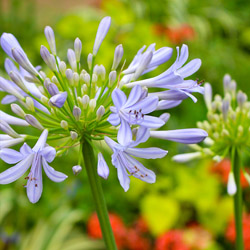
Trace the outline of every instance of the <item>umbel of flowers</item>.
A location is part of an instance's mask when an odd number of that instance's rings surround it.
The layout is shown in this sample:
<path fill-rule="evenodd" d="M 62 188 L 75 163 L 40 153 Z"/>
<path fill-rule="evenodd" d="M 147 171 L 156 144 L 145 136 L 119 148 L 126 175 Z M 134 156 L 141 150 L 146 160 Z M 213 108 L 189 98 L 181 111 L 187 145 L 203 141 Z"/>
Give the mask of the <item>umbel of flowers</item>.
<path fill-rule="evenodd" d="M 209 157 L 216 161 L 220 161 L 227 156 L 231 159 L 231 170 L 229 174 L 227 188 L 228 194 L 234 196 L 237 239 L 237 249 L 243 249 L 241 217 L 242 210 L 241 205 L 241 199 L 240 172 L 242 170 L 246 179 L 250 183 L 250 177 L 241 164 L 241 153 L 249 153 L 250 143 L 250 103 L 246 94 L 240 90 L 237 91 L 237 84 L 229 75 L 225 75 L 223 80 L 224 90 L 224 96 L 215 95 L 214 100 L 212 98 L 212 89 L 210 84 L 206 83 L 204 86 L 204 98 L 208 111 L 207 116 L 207 120 L 197 123 L 198 127 L 207 131 L 208 136 L 204 141 L 204 147 L 197 145 L 191 145 L 189 146 L 197 152 L 195 152 L 173 156 L 173 160 L 180 162 L 186 162 L 196 158 Z"/>
<path fill-rule="evenodd" d="M 98 28 L 92 52 L 87 57 L 88 68 L 83 69 L 81 65 L 81 57 L 82 43 L 79 38 L 75 39 L 73 48 L 68 49 L 67 54 L 68 63 L 61 60 L 57 55 L 55 38 L 52 28 L 47 26 L 45 30 L 45 35 L 49 45 L 49 49 L 42 45 L 40 53 L 47 67 L 43 72 L 40 66 L 34 67 L 17 40 L 12 34 L 3 33 L 0 42 L 2 48 L 9 57 L 5 61 L 5 68 L 10 79 L 0 78 L 0 89 L 8 94 L 2 99 L 2 104 L 11 104 L 12 115 L 0 111 L 0 129 L 5 133 L 0 135 L 0 158 L 7 163 L 16 164 L 0 174 L 0 184 L 8 184 L 20 178 L 30 167 L 29 174 L 24 178 L 28 180 L 26 187 L 28 198 L 34 204 L 40 199 L 42 192 L 42 169 L 53 182 L 61 182 L 68 177 L 64 174 L 49 166 L 56 156 L 64 155 L 68 149 L 75 147 L 79 148 L 78 165 L 73 166 L 73 173 L 78 174 L 84 165 L 87 172 L 107 249 L 115 249 L 115 244 L 113 238 L 100 182 L 98 175 L 107 179 L 109 174 L 109 168 L 102 154 L 101 140 L 105 142 L 112 150 L 112 163 L 117 170 L 119 182 L 125 191 L 129 190 L 130 175 L 152 184 L 157 180 L 154 172 L 144 167 L 135 157 L 150 159 L 161 158 L 166 155 L 167 151 L 156 147 L 148 148 L 141 148 L 137 146 L 152 137 L 184 143 L 197 143 L 203 140 L 208 134 L 202 129 L 182 129 L 169 131 L 157 130 L 169 120 L 169 113 L 164 113 L 159 117 L 154 117 L 153 111 L 169 109 L 178 105 L 185 99 L 190 97 L 196 102 L 193 92 L 203 93 L 204 89 L 197 81 L 185 79 L 198 70 L 201 64 L 201 59 L 194 59 L 185 65 L 188 58 L 188 47 L 184 44 L 180 50 L 177 46 L 177 59 L 169 68 L 159 75 L 152 78 L 142 80 L 141 76 L 153 70 L 170 59 L 173 51 L 170 47 L 165 47 L 155 50 L 155 44 L 144 46 L 139 50 L 130 64 L 121 63 L 124 51 L 122 45 L 115 47 L 112 67 L 107 69 L 102 65 L 95 64 L 97 53 L 109 29 L 111 21 L 111 17 L 106 17 L 101 20 Z M 31 126 L 41 131 L 39 136 L 28 134 L 19 134 L 13 126 Z M 64 139 L 60 146 L 56 149 L 48 145 L 49 141 Z M 9 147 L 23 143 L 19 151 L 14 150 Z M 160 92 L 150 92 L 150 87 L 159 88 Z M 33 149 L 26 143 L 36 141 Z"/>

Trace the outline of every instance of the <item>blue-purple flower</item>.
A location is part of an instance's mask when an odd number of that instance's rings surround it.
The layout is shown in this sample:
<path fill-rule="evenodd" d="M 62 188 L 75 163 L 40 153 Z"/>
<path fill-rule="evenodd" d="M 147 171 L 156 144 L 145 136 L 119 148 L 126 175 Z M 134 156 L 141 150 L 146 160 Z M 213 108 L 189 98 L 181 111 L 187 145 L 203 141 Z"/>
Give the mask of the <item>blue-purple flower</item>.
<path fill-rule="evenodd" d="M 118 133 L 119 138 L 119 133 L 125 135 L 129 129 L 129 125 L 138 125 L 143 126 L 149 128 L 158 128 L 166 124 L 160 118 L 148 115 L 146 115 L 152 112 L 157 109 L 158 103 L 158 96 L 146 96 L 147 92 L 140 87 L 142 86 L 136 85 L 131 91 L 128 98 L 126 96 L 123 91 L 119 89 L 115 89 L 112 93 L 112 99 L 115 107 L 110 107 L 111 112 L 113 113 L 109 116 L 108 121 L 114 126 L 118 126 L 121 122 L 121 126 Z"/>
<path fill-rule="evenodd" d="M 60 182 L 66 179 L 67 177 L 66 175 L 60 172 L 56 171 L 50 166 L 47 164 L 54 160 L 56 154 L 56 150 L 52 147 L 46 145 L 46 141 L 48 134 L 48 130 L 44 130 L 41 135 L 35 146 L 31 149 L 26 143 L 20 148 L 20 152 L 8 148 L 4 148 L 0 150 L 0 158 L 4 161 L 9 164 L 17 164 L 12 167 L 8 169 L 0 174 L 0 184 L 8 184 L 15 181 L 19 178 L 31 167 L 29 175 L 26 177 L 27 181 L 26 190 L 27 188 L 27 195 L 31 203 L 36 203 L 40 199 L 42 192 L 43 188 L 42 177 L 42 165 L 46 174 L 52 181 L 56 182 Z"/>
<path fill-rule="evenodd" d="M 167 153 L 167 151 L 155 147 L 147 148 L 133 148 L 143 142 L 147 141 L 150 135 L 148 129 L 144 127 L 140 127 L 137 132 L 136 139 L 135 141 L 132 141 L 132 134 L 125 135 L 129 138 L 130 143 L 125 145 L 123 143 L 123 139 L 121 142 L 118 137 L 118 143 L 117 143 L 108 137 L 105 137 L 105 141 L 112 150 L 113 151 L 112 160 L 112 164 L 117 168 L 118 178 L 122 187 L 126 192 L 129 188 L 130 180 L 129 176 L 133 176 L 139 179 L 148 183 L 154 183 L 156 179 L 155 173 L 152 171 L 144 167 L 142 163 L 137 160 L 133 158 L 133 156 L 141 158 L 150 159 L 163 158 Z"/>

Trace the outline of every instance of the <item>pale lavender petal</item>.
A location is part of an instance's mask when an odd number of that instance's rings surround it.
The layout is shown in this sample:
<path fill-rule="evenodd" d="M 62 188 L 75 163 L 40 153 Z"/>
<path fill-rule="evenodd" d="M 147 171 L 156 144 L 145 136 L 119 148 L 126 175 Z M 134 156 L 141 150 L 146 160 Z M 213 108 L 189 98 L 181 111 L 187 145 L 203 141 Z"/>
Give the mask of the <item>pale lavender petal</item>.
<path fill-rule="evenodd" d="M 55 170 L 55 169 L 48 165 L 48 164 L 44 158 L 42 158 L 42 160 L 43 168 L 45 172 L 49 179 L 50 179 L 55 182 L 61 182 L 65 180 L 65 179 L 69 177 L 68 176 L 62 173 Z"/>
<path fill-rule="evenodd" d="M 123 108 L 131 106 L 138 102 L 140 98 L 142 93 L 142 89 L 140 85 L 137 85 L 133 87 L 129 95 L 128 99 L 126 103 L 126 106 Z"/>
<path fill-rule="evenodd" d="M 148 128 L 141 126 L 140 126 L 137 131 L 136 136 L 136 140 L 132 142 L 129 146 L 130 147 L 134 147 L 140 144 L 141 143 L 146 142 L 150 136 L 150 133 Z"/>
<path fill-rule="evenodd" d="M 201 129 L 179 129 L 179 130 L 159 131 L 150 131 L 150 136 L 154 138 L 156 138 L 168 140 L 182 143 L 187 144 L 193 144 L 198 143 L 202 141 L 208 136 L 207 132 Z"/>
<path fill-rule="evenodd" d="M 182 45 L 182 46 L 180 55 L 178 59 L 178 62 L 176 62 L 176 68 L 178 69 L 184 65 L 188 58 L 189 53 L 188 48 L 189 47 L 185 44 Z"/>
<path fill-rule="evenodd" d="M 29 176 L 28 182 L 26 188 L 28 198 L 31 203 L 36 203 L 40 198 L 43 190 L 42 173 L 41 160 L 41 156 L 37 155 L 34 158 Z"/>
<path fill-rule="evenodd" d="M 143 120 L 142 118 L 138 124 L 145 127 L 150 128 L 159 128 L 165 124 L 163 120 L 157 117 L 150 116 L 146 115 L 144 115 Z"/>
<path fill-rule="evenodd" d="M 109 168 L 102 154 L 102 153 L 99 152 L 98 155 L 98 162 L 97 171 L 99 176 L 105 179 L 107 179 L 109 175 Z"/>
<path fill-rule="evenodd" d="M 124 151 L 127 153 L 136 157 L 148 159 L 152 159 L 161 158 L 165 157 L 168 152 L 169 151 L 166 151 L 156 147 L 151 147 L 149 148 L 128 148 Z"/>
<path fill-rule="evenodd" d="M 127 160 L 128 164 L 130 164 L 130 166 L 134 168 L 134 172 L 131 172 L 131 176 L 132 175 L 137 178 L 148 183 L 155 183 L 156 179 L 156 176 L 154 172 L 146 168 L 138 161 L 132 157 L 126 154 L 124 154 L 124 155 Z"/>
<path fill-rule="evenodd" d="M 177 101 L 186 99 L 187 97 L 187 95 L 185 93 L 175 89 L 173 89 L 169 90 L 160 92 L 151 93 L 148 95 L 157 95 L 160 99 L 164 100 L 168 100 L 169 101 L 173 100 Z"/>
<path fill-rule="evenodd" d="M 4 67 L 5 65 L 5 69 L 8 74 L 12 71 L 18 73 L 19 73 L 18 69 L 17 68 L 11 59 L 7 58 L 5 60 Z"/>
<path fill-rule="evenodd" d="M 13 138 L 9 140 L 3 140 L 5 141 L 0 140 L 0 149 L 4 148 L 8 148 L 18 144 L 24 141 L 24 138 L 19 138 L 13 139 Z"/>
<path fill-rule="evenodd" d="M 4 112 L 0 110 L 0 120 L 3 120 L 9 124 L 14 125 L 25 126 L 29 126 L 29 125 L 25 120 L 9 115 Z"/>
<path fill-rule="evenodd" d="M 143 114 L 147 114 L 152 112 L 157 108 L 159 99 L 158 98 L 157 96 L 150 96 L 143 99 L 143 100 L 138 102 L 134 105 L 129 107 L 126 105 L 126 109 L 133 110 L 141 110 L 142 115 Z"/>
<path fill-rule="evenodd" d="M 127 192 L 129 188 L 130 182 L 130 177 L 129 179 L 128 174 L 124 165 L 122 164 L 121 159 L 118 159 L 114 162 L 112 161 L 113 164 L 117 169 L 118 178 L 121 186 L 122 186 L 125 192 Z"/>
<path fill-rule="evenodd" d="M 32 149 L 30 147 L 27 143 L 24 143 L 22 147 L 20 149 L 20 153 L 24 156 L 26 156 L 33 153 Z"/>
<path fill-rule="evenodd" d="M 110 114 L 107 120 L 108 122 L 114 126 L 116 126 L 120 124 L 120 118 L 118 114 Z"/>
<path fill-rule="evenodd" d="M 19 152 L 15 150 L 7 148 L 4 148 L 0 150 L 0 158 L 5 162 L 9 164 L 15 164 L 23 159 L 23 155 Z"/>
<path fill-rule="evenodd" d="M 1 104 L 9 104 L 14 102 L 18 100 L 17 99 L 15 96 L 11 95 L 7 95 L 1 100 Z"/>
<path fill-rule="evenodd" d="M 161 100 L 163 101 L 159 101 L 158 106 L 156 110 L 161 110 L 170 109 L 175 107 L 179 105 L 182 101 L 183 100 Z"/>
<path fill-rule="evenodd" d="M 56 151 L 53 147 L 49 146 L 46 146 L 40 153 L 45 159 L 46 161 L 50 163 L 51 162 L 53 161 L 56 155 Z"/>
<path fill-rule="evenodd" d="M 127 99 L 126 94 L 125 96 L 124 92 L 119 89 L 115 89 L 112 93 L 112 99 L 114 104 L 118 110 L 126 103 Z"/>
<path fill-rule="evenodd" d="M 189 76 L 193 74 L 197 71 L 198 71 L 201 65 L 201 60 L 199 59 L 194 59 L 191 61 L 183 67 L 181 69 L 177 70 L 178 74 L 179 74 L 184 78 Z"/>
<path fill-rule="evenodd" d="M 48 130 L 46 129 L 45 129 L 40 136 L 34 147 L 31 149 L 35 152 L 38 152 L 42 150 L 45 146 L 48 134 Z"/>
<path fill-rule="evenodd" d="M 112 150 L 114 153 L 114 149 L 118 144 L 115 142 L 110 138 L 106 136 L 105 135 L 104 139 L 107 144 Z"/>
<path fill-rule="evenodd" d="M 8 169 L 0 174 L 0 184 L 8 184 L 12 182 L 13 182 L 19 178 L 27 171 L 31 164 L 33 160 L 34 154 L 30 155 L 14 166 Z"/>
<path fill-rule="evenodd" d="M 93 55 L 95 56 L 97 53 L 101 44 L 105 37 L 110 27 L 111 21 L 111 17 L 107 16 L 102 19 L 99 25 L 97 32 L 93 49 Z"/>
<path fill-rule="evenodd" d="M 132 139 L 132 133 L 131 129 L 129 125 L 125 120 L 121 119 L 121 125 L 118 132 L 117 139 L 120 144 L 124 146 L 125 146 L 131 143 Z"/>
<path fill-rule="evenodd" d="M 158 66 L 164 63 L 170 59 L 172 55 L 173 51 L 173 49 L 168 47 L 163 47 L 159 49 L 153 53 L 153 57 L 148 67 L 148 68 L 152 68 L 156 66 Z"/>

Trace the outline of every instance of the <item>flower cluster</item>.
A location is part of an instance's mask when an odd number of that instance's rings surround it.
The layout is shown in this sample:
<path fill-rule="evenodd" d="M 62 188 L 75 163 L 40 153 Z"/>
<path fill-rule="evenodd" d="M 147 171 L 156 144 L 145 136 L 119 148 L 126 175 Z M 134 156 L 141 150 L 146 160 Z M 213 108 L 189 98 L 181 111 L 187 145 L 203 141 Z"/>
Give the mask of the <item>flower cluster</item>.
<path fill-rule="evenodd" d="M 196 152 L 178 155 L 174 156 L 174 160 L 178 162 L 184 162 L 204 156 L 212 157 L 214 160 L 219 162 L 230 154 L 230 150 L 233 148 L 243 151 L 249 149 L 250 145 L 250 103 L 248 100 L 247 95 L 240 90 L 237 92 L 237 84 L 229 75 L 225 75 L 223 80 L 224 88 L 224 98 L 216 94 L 214 100 L 212 100 L 212 89 L 210 84 L 206 83 L 204 87 L 204 98 L 208 111 L 207 116 L 207 120 L 197 123 L 198 127 L 207 131 L 209 136 L 204 140 L 205 148 L 198 145 L 190 145 L 192 149 L 196 150 Z M 231 170 L 228 179 L 228 193 L 233 196 L 236 192 L 236 186 L 232 169 Z M 250 185 L 250 177 L 243 167 L 244 176 Z"/>
<path fill-rule="evenodd" d="M 6 184 L 14 181 L 25 173 L 31 164 L 30 174 L 26 177 L 28 180 L 27 189 L 29 200 L 34 203 L 38 201 L 42 192 L 42 167 L 49 178 L 54 181 L 63 181 L 67 176 L 54 170 L 47 162 L 51 162 L 55 156 L 64 155 L 72 146 L 80 149 L 78 164 L 73 167 L 73 173 L 78 174 L 82 168 L 81 146 L 85 141 L 92 145 L 98 156 L 97 173 L 106 180 L 109 174 L 109 169 L 102 154 L 102 140 L 113 150 L 112 163 L 117 169 L 119 181 L 124 190 L 128 190 L 131 175 L 149 183 L 154 183 L 156 178 L 154 172 L 146 168 L 137 160 L 132 157 L 147 158 L 163 158 L 168 152 L 155 147 L 151 148 L 134 148 L 139 144 L 145 142 L 151 137 L 175 141 L 183 143 L 198 143 L 206 137 L 207 133 L 201 129 L 184 129 L 169 131 L 155 131 L 166 123 L 169 118 L 169 114 L 165 113 L 158 117 L 152 115 L 152 111 L 168 109 L 177 106 L 185 99 L 191 97 L 196 102 L 193 92 L 203 93 L 203 88 L 197 81 L 185 79 L 198 70 L 201 64 L 201 59 L 195 59 L 186 64 L 188 57 L 188 47 L 184 44 L 180 50 L 177 46 L 177 59 L 168 69 L 158 76 L 142 80 L 138 78 L 169 60 L 172 55 L 173 50 L 166 46 L 155 51 L 155 43 L 141 48 L 127 68 L 120 65 L 124 53 L 122 45 L 115 47 L 113 63 L 108 72 L 103 65 L 95 64 L 98 51 L 109 29 L 111 22 L 111 17 L 104 17 L 99 24 L 92 53 L 88 54 L 87 61 L 88 69 L 83 69 L 81 63 L 82 43 L 79 38 L 75 39 L 73 49 L 68 49 L 67 54 L 68 64 L 58 57 L 54 33 L 51 27 L 45 27 L 45 34 L 49 47 L 41 46 L 40 54 L 48 68 L 42 71 L 40 66 L 34 67 L 17 40 L 12 34 L 3 33 L 0 42 L 2 48 L 9 57 L 5 61 L 5 69 L 10 79 L 0 78 L 0 90 L 8 94 L 2 99 L 2 104 L 10 104 L 12 112 L 19 117 L 14 116 L 1 111 L 0 130 L 4 132 L 0 137 L 0 158 L 10 164 L 17 164 L 0 174 L 0 184 Z M 28 134 L 20 134 L 11 126 L 31 126 L 41 131 L 40 137 Z M 62 143 L 55 149 L 47 145 L 47 141 L 63 139 Z M 8 147 L 24 142 L 18 153 Z M 37 140 L 36 145 L 32 149 L 25 143 L 31 140 Z M 160 88 L 160 92 L 148 93 L 151 88 Z"/>

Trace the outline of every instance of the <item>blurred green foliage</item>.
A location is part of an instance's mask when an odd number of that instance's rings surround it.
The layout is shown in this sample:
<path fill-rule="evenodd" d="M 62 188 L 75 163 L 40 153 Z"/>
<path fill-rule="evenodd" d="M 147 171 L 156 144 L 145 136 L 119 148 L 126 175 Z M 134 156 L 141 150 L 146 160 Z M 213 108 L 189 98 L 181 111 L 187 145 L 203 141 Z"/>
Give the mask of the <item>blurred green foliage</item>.
<path fill-rule="evenodd" d="M 202 67 L 194 77 L 210 82 L 215 92 L 222 92 L 222 79 L 225 73 L 230 73 L 244 91 L 250 95 L 250 86 L 248 82 L 250 63 L 250 36 L 249 21 L 250 1 L 233 1 L 163 0 L 159 1 L 151 0 L 106 0 L 101 2 L 101 8 L 97 9 L 88 6 L 67 10 L 56 20 L 44 20 L 44 25 L 51 25 L 55 31 L 59 57 L 66 61 L 67 48 L 72 48 L 74 39 L 78 37 L 83 41 L 82 64 L 86 67 L 86 56 L 91 52 L 97 27 L 101 17 L 107 15 L 112 16 L 112 26 L 98 53 L 97 62 L 111 68 L 115 45 L 123 44 L 127 64 L 131 61 L 138 49 L 145 45 L 156 43 L 156 47 L 168 46 L 175 47 L 185 43 L 189 45 L 190 59 L 198 57 L 202 59 Z M 110 153 L 105 155 L 110 167 L 111 173 L 107 181 L 102 181 L 109 210 L 118 213 L 129 226 L 140 214 L 145 219 L 154 238 L 172 228 L 183 228 L 193 221 L 210 231 L 213 237 L 213 247 L 206 249 L 220 249 L 216 240 L 224 247 L 230 248 L 222 239 L 232 214 L 232 199 L 227 196 L 225 188 L 216 176 L 210 173 L 208 162 L 195 162 L 187 167 L 173 163 L 170 159 L 174 154 L 188 150 L 186 146 L 164 141 L 152 140 L 147 145 L 157 145 L 169 151 L 169 155 L 164 159 L 153 161 L 144 161 L 145 165 L 157 173 L 157 183 L 150 185 L 132 177 L 130 190 L 126 193 L 120 187 L 115 170 L 110 161 Z M 103 249 L 102 243 L 89 240 L 86 236 L 86 223 L 90 215 L 94 210 L 85 170 L 76 178 L 70 168 L 78 162 L 74 156 L 78 152 L 73 150 L 65 157 L 56 159 L 53 163 L 56 169 L 60 169 L 70 177 L 65 182 L 58 184 L 44 178 L 44 193 L 38 204 L 29 204 L 22 186 L 24 179 L 0 188 L 0 249 L 9 246 L 5 249 L 69 249 Z M 34 1 L 24 1 L 12 0 L 8 11 L 0 13 L 0 32 L 10 32 L 16 36 L 32 61 L 36 65 L 43 65 L 39 52 L 41 44 L 48 45 L 42 32 L 43 28 L 37 25 L 35 11 L 39 8 Z M 182 105 L 170 111 L 171 118 L 164 129 L 186 128 L 195 126 L 196 122 L 205 118 L 206 111 L 202 96 L 198 96 L 198 103 L 194 104 L 191 100 L 185 100 Z M 169 37 L 168 29 L 177 30 L 184 24 L 193 29 L 194 35 L 188 39 L 181 39 L 178 44 Z M 155 76 L 174 62 L 176 51 L 169 62 L 147 75 Z M 245 210 L 250 211 L 249 187 L 245 192 L 246 204 Z M 3 73 L 4 54 L 0 51 L 1 76 Z M 1 162 L 0 171 L 8 167 Z"/>

